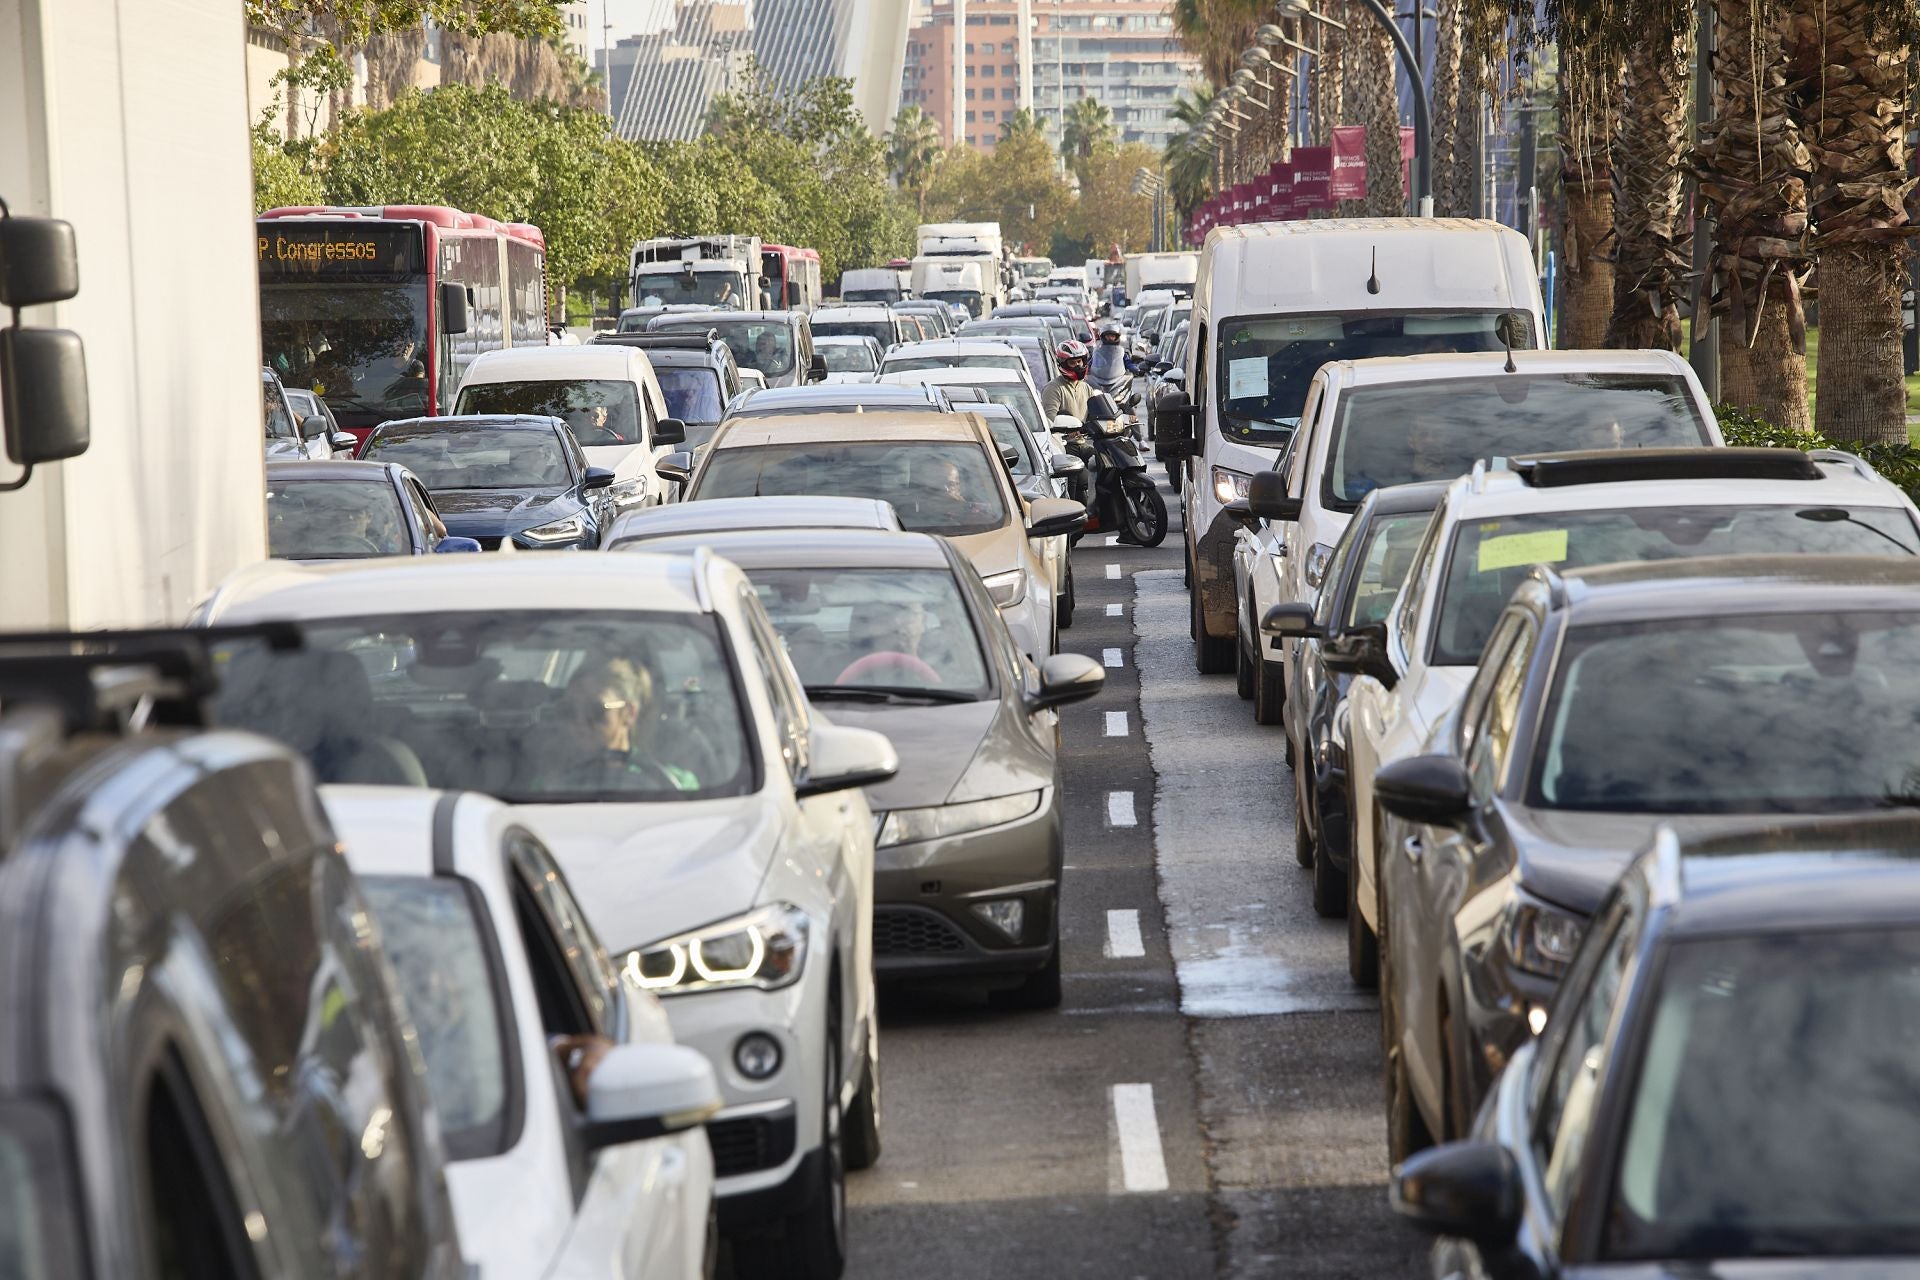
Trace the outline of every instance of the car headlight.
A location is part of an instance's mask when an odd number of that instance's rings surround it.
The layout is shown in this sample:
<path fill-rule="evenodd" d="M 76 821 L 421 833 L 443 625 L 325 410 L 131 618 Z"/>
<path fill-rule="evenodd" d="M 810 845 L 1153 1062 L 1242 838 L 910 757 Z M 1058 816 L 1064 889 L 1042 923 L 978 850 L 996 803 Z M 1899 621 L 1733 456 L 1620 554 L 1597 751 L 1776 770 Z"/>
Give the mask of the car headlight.
<path fill-rule="evenodd" d="M 799 908 L 783 903 L 769 906 L 628 952 L 622 961 L 625 972 L 643 989 L 662 996 L 745 987 L 773 990 L 797 982 L 804 965 L 808 938 L 808 919 Z"/>
<path fill-rule="evenodd" d="M 1228 469 L 1216 466 L 1211 469 L 1213 491 L 1216 501 L 1223 504 L 1248 497 L 1250 485 L 1250 476 Z"/>
<path fill-rule="evenodd" d="M 1306 583 L 1317 590 L 1322 584 L 1334 549 L 1330 544 L 1316 543 L 1309 549 L 1304 570 Z"/>
<path fill-rule="evenodd" d="M 1502 940 L 1512 962 L 1522 971 L 1557 979 L 1565 972 L 1584 933 L 1585 920 L 1518 892 L 1506 909 L 1501 931 Z"/>
<path fill-rule="evenodd" d="M 879 829 L 876 846 L 882 848 L 903 844 L 955 836 L 1007 823 L 1029 816 L 1039 808 L 1044 795 L 1044 791 L 1030 791 L 990 799 L 923 808 L 895 810 L 887 813 Z"/>
<path fill-rule="evenodd" d="M 521 531 L 517 536 L 533 542 L 545 544 L 576 541 L 586 534 L 586 523 L 581 516 L 576 515 Z"/>
<path fill-rule="evenodd" d="M 983 580 L 997 607 L 1006 608 L 1018 604 L 1024 597 L 1027 587 L 1025 570 L 1015 570 L 986 576 Z"/>

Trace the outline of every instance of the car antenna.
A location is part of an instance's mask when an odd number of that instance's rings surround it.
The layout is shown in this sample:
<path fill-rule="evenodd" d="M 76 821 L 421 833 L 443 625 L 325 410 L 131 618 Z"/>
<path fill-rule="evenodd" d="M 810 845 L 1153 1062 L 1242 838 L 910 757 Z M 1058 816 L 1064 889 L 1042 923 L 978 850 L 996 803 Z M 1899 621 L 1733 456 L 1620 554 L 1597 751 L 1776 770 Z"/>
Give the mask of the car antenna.
<path fill-rule="evenodd" d="M 1506 359 L 1504 371 L 1508 373 L 1514 373 L 1518 371 L 1514 358 L 1512 342 L 1512 333 L 1514 326 L 1512 322 L 1512 313 L 1507 313 L 1500 318 L 1497 327 L 1506 349 Z"/>
<path fill-rule="evenodd" d="M 1370 274 L 1366 286 L 1368 293 L 1376 295 L 1381 292 L 1381 283 L 1378 276 L 1377 267 L 1377 245 L 1372 248 L 1372 258 L 1370 266 Z"/>

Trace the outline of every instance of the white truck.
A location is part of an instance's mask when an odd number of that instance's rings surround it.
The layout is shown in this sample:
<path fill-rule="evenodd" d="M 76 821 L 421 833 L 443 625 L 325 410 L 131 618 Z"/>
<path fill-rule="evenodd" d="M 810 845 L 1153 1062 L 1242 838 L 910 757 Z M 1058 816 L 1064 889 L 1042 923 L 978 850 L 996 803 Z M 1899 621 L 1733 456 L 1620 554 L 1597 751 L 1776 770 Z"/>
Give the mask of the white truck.
<path fill-rule="evenodd" d="M 1167 289 L 1179 297 L 1192 297 L 1200 266 L 1198 251 L 1130 254 L 1125 257 L 1125 286 L 1129 301 L 1137 301 L 1144 292 L 1150 289 Z"/>
<path fill-rule="evenodd" d="M 997 222 L 924 224 L 916 229 L 917 254 L 911 269 L 913 293 L 921 297 L 936 297 L 922 286 L 923 279 L 938 279 L 921 265 L 935 261 L 971 263 L 979 265 L 979 284 L 971 286 L 954 286 L 947 291 L 965 295 L 938 299 L 960 303 L 975 317 L 985 315 L 1006 302 L 1014 274 L 1005 253 L 1001 228 Z"/>
<path fill-rule="evenodd" d="M 912 293 L 917 297 L 962 306 L 973 319 L 989 315 L 1005 298 L 991 264 L 983 260 L 952 257 L 920 257 L 913 260 L 911 268 Z"/>
<path fill-rule="evenodd" d="M 738 235 L 656 238 L 637 242 L 631 254 L 631 300 L 634 307 L 685 304 L 745 310 L 764 310 L 772 306 L 762 269 L 762 245 L 759 237 Z"/>
<path fill-rule="evenodd" d="M 82 455 L 42 452 L 23 485 L 0 494 L 0 629 L 72 629 L 177 623 L 229 572 L 266 555 L 262 384 L 251 156 L 247 140 L 245 36 L 231 0 L 171 0 L 166 6 L 110 0 L 0 0 L 0 196 L 15 217 L 51 217 L 71 222 L 81 270 L 78 294 L 24 309 L 24 332 L 70 331 L 86 355 L 80 420 L 92 419 L 91 442 Z M 72 413 L 72 396 L 31 377 L 31 355 L 14 373 L 25 399 L 8 428 L 8 458 L 0 461 L 0 490 L 19 483 L 28 446 Z"/>

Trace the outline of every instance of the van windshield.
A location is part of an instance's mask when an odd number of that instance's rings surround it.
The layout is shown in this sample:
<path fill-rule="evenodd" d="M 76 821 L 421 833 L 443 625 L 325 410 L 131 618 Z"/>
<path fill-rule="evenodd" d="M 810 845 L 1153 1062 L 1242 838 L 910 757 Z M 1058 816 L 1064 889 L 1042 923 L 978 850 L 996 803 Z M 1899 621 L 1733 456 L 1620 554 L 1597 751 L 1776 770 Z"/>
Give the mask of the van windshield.
<path fill-rule="evenodd" d="M 468 383 L 461 389 L 454 413 L 550 416 L 566 419 L 581 446 L 628 445 L 642 443 L 638 395 L 634 382 L 608 379 L 561 379 Z"/>
<path fill-rule="evenodd" d="M 1220 430 L 1227 440 L 1271 446 L 1283 445 L 1298 424 L 1311 378 L 1322 365 L 1334 361 L 1440 353 L 1504 350 L 1504 344 L 1496 326 L 1504 311 L 1396 315 L 1335 314 L 1229 318 L 1219 325 L 1217 370 Z M 1522 331 L 1511 334 L 1515 348 L 1531 348 L 1536 344 L 1530 322 L 1522 315 Z"/>

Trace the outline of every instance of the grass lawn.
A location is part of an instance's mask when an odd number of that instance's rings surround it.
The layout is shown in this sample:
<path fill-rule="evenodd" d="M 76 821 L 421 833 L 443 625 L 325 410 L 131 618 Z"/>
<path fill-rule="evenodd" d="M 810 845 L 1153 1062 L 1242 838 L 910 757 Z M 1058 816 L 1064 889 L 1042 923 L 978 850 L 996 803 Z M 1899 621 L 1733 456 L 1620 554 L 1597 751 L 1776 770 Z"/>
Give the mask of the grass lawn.
<path fill-rule="evenodd" d="M 1909 420 L 1908 437 L 1916 446 L 1920 446 L 1920 424 L 1911 420 L 1920 415 L 1920 373 L 1904 378 L 1906 397 L 1906 410 Z M 1807 371 L 1809 411 L 1811 417 L 1817 396 L 1818 372 L 1819 329 L 1815 326 L 1808 329 L 1807 338 Z"/>

